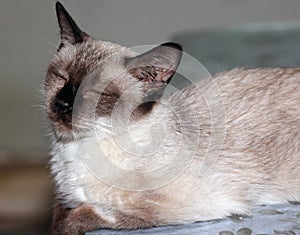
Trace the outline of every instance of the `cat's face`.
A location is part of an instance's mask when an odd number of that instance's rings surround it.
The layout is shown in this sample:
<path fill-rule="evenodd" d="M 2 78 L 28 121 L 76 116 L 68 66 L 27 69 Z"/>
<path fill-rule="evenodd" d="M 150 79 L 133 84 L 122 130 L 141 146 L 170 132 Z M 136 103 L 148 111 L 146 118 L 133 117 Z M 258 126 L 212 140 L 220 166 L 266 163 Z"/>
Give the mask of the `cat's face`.
<path fill-rule="evenodd" d="M 67 12 L 58 1 L 56 4 L 56 10 L 61 33 L 61 43 L 55 56 L 48 68 L 45 82 L 46 108 L 48 116 L 52 122 L 55 133 L 57 137 L 66 138 L 71 137 L 74 132 L 82 131 L 88 126 L 73 120 L 86 120 L 82 123 L 92 123 L 85 118 L 97 120 L 108 123 L 114 110 L 116 114 L 122 117 L 123 112 L 130 107 L 134 107 L 132 110 L 132 118 L 141 118 L 151 111 L 157 100 L 161 97 L 163 89 L 172 77 L 181 59 L 181 48 L 178 44 L 172 43 L 166 43 L 147 52 L 141 55 L 137 55 L 129 49 L 113 43 L 94 40 L 87 34 L 81 31 Z M 117 105 L 118 109 L 114 109 Z"/>

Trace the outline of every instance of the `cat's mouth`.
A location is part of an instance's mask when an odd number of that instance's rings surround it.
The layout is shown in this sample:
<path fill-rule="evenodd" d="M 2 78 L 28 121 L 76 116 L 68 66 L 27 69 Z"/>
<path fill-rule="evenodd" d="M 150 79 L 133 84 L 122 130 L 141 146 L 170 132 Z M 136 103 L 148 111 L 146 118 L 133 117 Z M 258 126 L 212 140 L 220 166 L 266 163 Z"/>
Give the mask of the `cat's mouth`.
<path fill-rule="evenodd" d="M 49 106 L 48 112 L 48 116 L 51 121 L 53 131 L 57 138 L 68 138 L 72 137 L 73 133 L 72 116 L 73 107 L 68 103 L 61 100 L 54 100 Z"/>
<path fill-rule="evenodd" d="M 52 121 L 53 129 L 54 132 L 57 137 L 71 137 L 72 135 L 73 130 L 72 125 L 72 110 L 71 108 L 64 112 L 60 111 L 57 112 L 59 113 L 48 112 L 48 115 L 51 121 Z"/>
<path fill-rule="evenodd" d="M 74 102 L 78 89 L 79 85 L 75 85 L 73 84 L 69 81 L 58 93 L 52 101 L 49 106 L 48 115 L 55 127 L 55 130 L 60 134 L 65 134 L 70 135 L 70 131 L 71 133 L 73 129 L 72 126 L 72 115 Z"/>

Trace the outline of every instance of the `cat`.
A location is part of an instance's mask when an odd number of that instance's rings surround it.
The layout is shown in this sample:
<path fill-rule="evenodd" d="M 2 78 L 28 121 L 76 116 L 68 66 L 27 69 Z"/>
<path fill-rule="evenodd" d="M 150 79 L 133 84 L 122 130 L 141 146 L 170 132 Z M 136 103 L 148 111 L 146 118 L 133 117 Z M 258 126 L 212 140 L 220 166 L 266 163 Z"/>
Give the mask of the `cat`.
<path fill-rule="evenodd" d="M 233 213 L 249 213 L 254 205 L 300 201 L 300 68 L 266 68 L 248 69 L 238 68 L 216 74 L 209 82 L 199 82 L 176 92 L 164 99 L 164 91 L 177 69 L 182 58 L 182 47 L 176 43 L 168 42 L 140 54 L 120 45 L 96 40 L 80 29 L 62 5 L 56 1 L 56 11 L 60 30 L 61 44 L 47 71 L 44 86 L 46 112 L 50 120 L 52 131 L 52 147 L 50 165 L 56 188 L 56 202 L 54 209 L 52 232 L 56 234 L 81 234 L 98 228 L 121 229 L 135 229 L 223 218 Z M 103 162 L 91 157 L 99 155 Z M 213 158 L 205 158 L 210 153 Z"/>

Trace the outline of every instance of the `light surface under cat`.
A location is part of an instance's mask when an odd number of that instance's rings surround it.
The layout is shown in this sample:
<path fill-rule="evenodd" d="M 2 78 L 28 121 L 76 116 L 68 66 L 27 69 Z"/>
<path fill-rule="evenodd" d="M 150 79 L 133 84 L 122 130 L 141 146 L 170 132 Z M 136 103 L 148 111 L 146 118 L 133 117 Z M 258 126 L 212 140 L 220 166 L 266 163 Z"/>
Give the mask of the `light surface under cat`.
<path fill-rule="evenodd" d="M 56 195 L 57 203 L 54 209 L 53 226 L 53 234 L 80 234 L 98 228 L 133 229 L 164 225 L 186 223 L 221 218 L 234 213 L 249 213 L 253 205 L 300 201 L 300 69 L 282 68 L 235 69 L 217 74 L 209 82 L 203 81 L 176 92 L 166 100 L 161 99 L 164 90 L 177 68 L 182 56 L 181 47 L 175 43 L 166 43 L 140 55 L 125 47 L 108 42 L 98 41 L 81 31 L 61 4 L 57 1 L 56 10 L 61 33 L 61 43 L 57 52 L 48 69 L 45 82 L 46 109 L 53 128 L 51 168 L 57 191 Z M 105 168 L 104 162 L 90 161 L 89 156 L 97 156 L 101 159 L 108 159 L 115 168 Z M 213 155 L 213 162 L 209 162 L 208 155 Z M 166 170 L 161 173 L 162 165 Z M 94 172 L 100 169 L 99 175 Z M 148 174 L 152 169 L 154 174 Z"/>

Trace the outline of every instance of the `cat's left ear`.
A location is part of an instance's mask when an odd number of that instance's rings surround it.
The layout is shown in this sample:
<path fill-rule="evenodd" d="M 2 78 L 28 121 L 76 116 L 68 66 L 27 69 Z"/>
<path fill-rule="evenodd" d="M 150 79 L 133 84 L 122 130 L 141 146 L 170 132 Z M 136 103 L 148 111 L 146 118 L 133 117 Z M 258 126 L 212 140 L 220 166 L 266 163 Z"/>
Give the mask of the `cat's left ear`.
<path fill-rule="evenodd" d="M 146 83 L 160 83 L 167 84 L 171 79 L 175 73 L 178 66 L 181 60 L 182 54 L 182 48 L 178 43 L 168 42 L 154 48 L 142 54 L 132 58 L 126 59 L 126 66 L 130 73 L 136 78 Z"/>
<path fill-rule="evenodd" d="M 56 2 L 56 5 L 55 5 L 58 22 L 60 29 L 61 45 L 60 43 L 59 49 L 65 45 L 70 44 L 74 45 L 78 43 L 81 43 L 88 40 L 91 37 L 86 33 L 84 32 L 80 29 L 72 18 L 67 11 L 60 2 Z"/>

